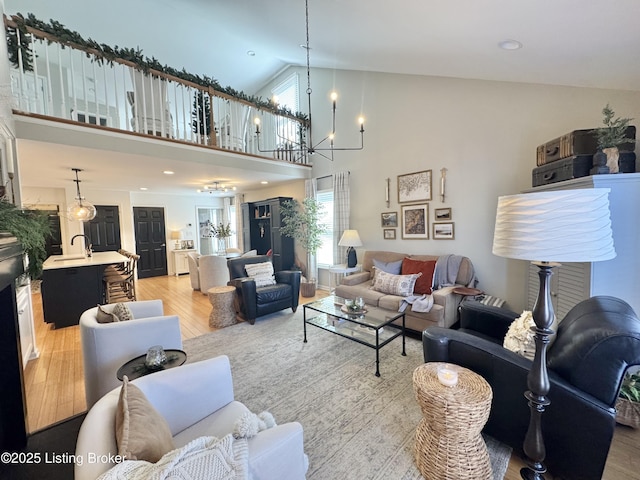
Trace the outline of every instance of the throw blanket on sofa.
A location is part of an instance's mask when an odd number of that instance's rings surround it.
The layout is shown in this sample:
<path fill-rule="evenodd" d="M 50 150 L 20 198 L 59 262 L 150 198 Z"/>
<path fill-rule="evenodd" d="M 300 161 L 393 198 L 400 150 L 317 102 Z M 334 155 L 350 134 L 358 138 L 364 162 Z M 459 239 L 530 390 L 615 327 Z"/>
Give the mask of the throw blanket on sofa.
<path fill-rule="evenodd" d="M 443 287 L 455 285 L 461 263 L 464 257 L 462 256 L 449 254 L 447 255 L 439 256 L 436 262 L 433 281 L 434 289 L 439 289 Z M 472 273 L 471 280 L 467 286 L 470 287 L 475 287 L 477 280 L 473 271 Z"/>
<path fill-rule="evenodd" d="M 426 313 L 430 311 L 433 306 L 434 300 L 432 295 L 422 294 L 424 295 L 415 295 L 404 297 L 400 304 L 398 311 L 400 312 L 404 312 L 409 304 L 412 304 L 412 312 L 422 313 Z"/>
<path fill-rule="evenodd" d="M 100 476 L 98 480 L 163 480 L 167 479 L 176 480 L 202 479 L 219 480 L 248 480 L 248 444 L 246 439 L 235 439 L 230 433 L 221 439 L 210 436 L 200 437 L 195 439 L 183 447 L 167 453 L 155 464 L 144 461 L 125 460 Z"/>

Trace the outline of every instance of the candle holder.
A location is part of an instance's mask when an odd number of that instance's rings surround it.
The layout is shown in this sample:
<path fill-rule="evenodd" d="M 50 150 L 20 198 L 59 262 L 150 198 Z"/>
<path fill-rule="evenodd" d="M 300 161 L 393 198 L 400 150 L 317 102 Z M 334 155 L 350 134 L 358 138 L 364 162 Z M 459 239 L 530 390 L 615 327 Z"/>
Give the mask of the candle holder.
<path fill-rule="evenodd" d="M 440 383 L 443 385 L 450 387 L 457 385 L 458 381 L 458 372 L 448 365 L 444 365 L 437 368 L 437 377 Z"/>
<path fill-rule="evenodd" d="M 149 348 L 146 355 L 145 364 L 147 368 L 152 370 L 161 368 L 167 362 L 167 358 L 166 353 L 161 345 L 157 345 Z"/>

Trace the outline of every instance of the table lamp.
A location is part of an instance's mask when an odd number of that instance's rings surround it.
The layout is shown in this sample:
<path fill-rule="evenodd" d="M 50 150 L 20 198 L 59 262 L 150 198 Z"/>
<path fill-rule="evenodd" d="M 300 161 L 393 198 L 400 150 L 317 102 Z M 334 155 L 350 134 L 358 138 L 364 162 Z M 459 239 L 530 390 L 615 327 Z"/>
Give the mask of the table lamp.
<path fill-rule="evenodd" d="M 529 260 L 539 268 L 540 285 L 537 299 L 533 309 L 535 356 L 527 378 L 528 389 L 525 393 L 531 413 L 528 430 L 524 440 L 523 449 L 527 457 L 527 468 L 521 469 L 521 477 L 526 480 L 543 480 L 546 469 L 543 464 L 545 453 L 544 441 L 541 426 L 542 415 L 550 402 L 547 396 L 550 388 L 546 364 L 546 351 L 550 336 L 554 333 L 551 328 L 554 318 L 554 312 L 550 294 L 549 283 L 554 267 L 560 264 L 554 262 L 589 262 L 609 260 L 615 257 L 608 199 L 610 188 L 594 188 L 530 193 L 498 197 L 498 202 L 493 247 L 493 254 L 507 258 Z"/>
<path fill-rule="evenodd" d="M 181 246 L 180 241 L 183 237 L 182 231 L 178 230 L 175 230 L 171 232 L 171 239 L 176 241 L 175 245 L 175 249 L 181 249 Z"/>
<path fill-rule="evenodd" d="M 338 244 L 340 246 L 347 247 L 347 267 L 350 268 L 355 267 L 357 263 L 357 256 L 354 247 L 362 246 L 362 243 L 357 231 L 358 230 L 345 230 Z"/>

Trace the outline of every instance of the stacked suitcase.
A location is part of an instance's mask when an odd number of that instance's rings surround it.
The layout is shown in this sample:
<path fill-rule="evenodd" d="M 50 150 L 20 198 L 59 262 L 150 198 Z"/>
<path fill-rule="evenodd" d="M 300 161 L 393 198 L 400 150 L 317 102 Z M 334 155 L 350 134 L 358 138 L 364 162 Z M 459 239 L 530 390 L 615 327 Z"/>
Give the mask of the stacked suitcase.
<path fill-rule="evenodd" d="M 536 156 L 537 167 L 532 170 L 532 186 L 534 187 L 590 175 L 593 164 L 593 156 L 597 151 L 597 141 L 593 130 L 575 130 L 537 147 Z M 619 168 L 621 173 L 630 173 L 635 172 L 635 141 L 620 146 Z M 627 137 L 635 139 L 635 126 L 630 126 L 627 131 Z"/>

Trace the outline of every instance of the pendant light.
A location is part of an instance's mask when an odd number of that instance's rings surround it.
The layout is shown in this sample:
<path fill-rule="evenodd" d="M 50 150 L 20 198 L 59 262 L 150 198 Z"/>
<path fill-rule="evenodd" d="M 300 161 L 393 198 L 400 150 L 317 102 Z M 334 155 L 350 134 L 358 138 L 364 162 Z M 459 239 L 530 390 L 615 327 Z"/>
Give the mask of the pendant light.
<path fill-rule="evenodd" d="M 85 200 L 81 194 L 79 185 L 80 181 L 78 178 L 78 172 L 83 170 L 76 168 L 71 168 L 75 173 L 76 179 L 75 179 L 77 191 L 77 196 L 74 202 L 68 207 L 67 211 L 68 215 L 71 219 L 86 222 L 95 218 L 96 214 L 96 210 L 95 206 Z"/>

